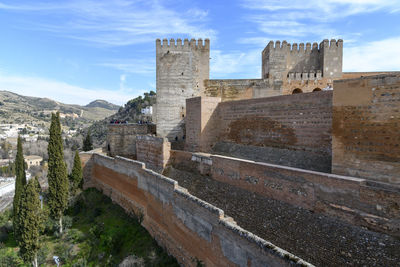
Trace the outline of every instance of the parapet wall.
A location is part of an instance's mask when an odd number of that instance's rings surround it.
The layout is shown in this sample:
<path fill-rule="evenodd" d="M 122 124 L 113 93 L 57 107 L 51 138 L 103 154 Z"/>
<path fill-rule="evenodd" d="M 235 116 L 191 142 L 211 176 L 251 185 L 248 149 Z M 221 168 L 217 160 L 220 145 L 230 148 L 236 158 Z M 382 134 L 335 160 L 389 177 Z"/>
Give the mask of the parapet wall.
<path fill-rule="evenodd" d="M 215 155 L 177 151 L 171 151 L 171 165 L 179 169 L 184 169 L 210 176 L 212 179 L 270 198 L 285 202 L 291 205 L 338 218 L 354 225 L 366 227 L 372 230 L 400 237 L 400 187 L 387 184 L 381 184 L 358 178 L 317 172 L 246 160 Z"/>
<path fill-rule="evenodd" d="M 307 169 L 330 172 L 331 166 L 331 138 L 332 116 L 332 91 L 311 93 L 225 102 L 220 103 L 215 107 L 212 115 L 207 115 L 208 119 L 207 123 L 199 119 L 198 113 L 205 109 L 209 113 L 207 99 L 187 100 L 188 112 L 186 123 L 188 129 L 194 125 L 201 123 L 202 127 L 198 126 L 194 127 L 201 130 L 200 134 L 194 134 L 188 131 L 186 141 L 188 150 L 195 151 L 208 152 L 212 151 L 217 153 L 266 162 Z"/>
<path fill-rule="evenodd" d="M 281 95 L 281 88 L 280 84 L 274 88 L 273 84 L 269 84 L 269 80 L 257 79 L 212 79 L 210 80 L 205 80 L 205 89 L 204 96 L 213 97 L 221 97 L 223 102 L 227 101 L 249 99 L 253 98 L 266 97 L 276 96 Z"/>
<path fill-rule="evenodd" d="M 400 74 L 387 74 L 382 75 L 335 81 L 334 86 L 333 109 L 333 152 L 332 169 L 333 173 L 362 177 L 374 180 L 400 184 Z"/>
<path fill-rule="evenodd" d="M 138 135 L 155 134 L 155 125 L 151 124 L 108 124 L 107 141 L 107 154 L 111 156 L 122 156 L 130 158 L 136 158 L 136 136 Z"/>
<path fill-rule="evenodd" d="M 207 266 L 289 266 L 297 265 L 313 266 L 306 262 L 241 228 L 230 218 L 225 216 L 222 210 L 189 194 L 186 189 L 179 186 L 176 181 L 145 168 L 143 163 L 119 157 L 113 158 L 94 154 L 88 163 L 89 170 L 85 167 L 84 173 L 90 173 L 90 177 L 85 177 L 85 188 L 94 186 L 121 206 L 128 212 L 142 215 L 142 224 L 157 241 L 184 266 L 197 266 L 199 259 Z"/>
<path fill-rule="evenodd" d="M 171 144 L 166 138 L 162 138 L 148 135 L 138 135 L 136 139 L 137 160 L 146 164 L 146 168 L 153 170 L 160 173 L 164 168 L 168 162 L 170 156 Z"/>

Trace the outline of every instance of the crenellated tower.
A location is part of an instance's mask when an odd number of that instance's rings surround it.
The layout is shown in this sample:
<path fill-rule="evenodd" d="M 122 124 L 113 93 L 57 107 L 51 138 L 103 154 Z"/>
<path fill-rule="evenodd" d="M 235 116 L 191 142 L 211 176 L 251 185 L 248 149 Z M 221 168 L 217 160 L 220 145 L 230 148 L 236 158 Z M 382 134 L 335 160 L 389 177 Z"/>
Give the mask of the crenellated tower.
<path fill-rule="evenodd" d="M 268 79 L 274 82 L 283 81 L 292 78 L 299 80 L 307 80 L 327 78 L 328 79 L 333 79 L 342 77 L 343 40 L 337 41 L 333 39 L 331 41 L 327 40 L 322 41 L 319 45 L 316 43 L 302 43 L 298 44 L 296 43 L 290 44 L 285 41 L 281 42 L 277 40 L 275 43 L 271 40 L 262 53 L 262 79 Z"/>
<path fill-rule="evenodd" d="M 171 141 L 178 140 L 182 140 L 184 136 L 184 120 L 186 113 L 186 99 L 193 97 L 200 96 L 204 90 L 204 80 L 209 78 L 210 40 L 206 39 L 191 40 L 185 39 L 182 44 L 182 39 L 171 39 L 168 43 L 167 39 L 160 40 L 156 39 L 156 79 L 157 101 L 156 113 L 157 135 L 162 137 L 166 137 Z"/>

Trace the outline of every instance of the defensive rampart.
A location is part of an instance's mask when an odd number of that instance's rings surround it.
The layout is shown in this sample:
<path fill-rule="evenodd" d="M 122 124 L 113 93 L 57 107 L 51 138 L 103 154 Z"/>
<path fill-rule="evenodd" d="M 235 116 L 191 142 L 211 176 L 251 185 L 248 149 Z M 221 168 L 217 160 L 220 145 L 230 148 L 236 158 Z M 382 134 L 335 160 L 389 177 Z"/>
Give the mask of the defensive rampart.
<path fill-rule="evenodd" d="M 216 180 L 270 198 L 285 202 L 289 204 L 316 212 L 335 217 L 355 225 L 367 227 L 373 230 L 400 237 L 400 187 L 387 184 L 382 184 L 358 178 L 317 172 L 258 162 L 202 153 L 194 153 L 183 151 L 171 151 L 171 165 L 179 169 L 184 169 L 207 175 Z"/>
<path fill-rule="evenodd" d="M 310 264 L 237 226 L 233 219 L 225 216 L 222 210 L 189 194 L 186 189 L 180 187 L 176 181 L 145 168 L 143 163 L 119 157 L 113 158 L 94 154 L 88 159 L 87 155 L 83 157 L 86 162 L 85 171 L 85 187 L 96 187 L 129 212 L 134 213 L 143 219 L 142 224 L 157 241 L 160 245 L 166 248 L 168 252 L 175 256 L 182 265 L 195 267 L 199 259 L 207 266 L 281 266 L 299 265 L 310 266 Z"/>
<path fill-rule="evenodd" d="M 331 168 L 331 138 L 332 116 L 332 91 L 327 91 L 311 93 L 233 101 L 219 103 L 209 98 L 200 97 L 187 100 L 187 112 L 186 125 L 187 129 L 186 148 L 191 151 L 213 152 L 227 155 L 306 169 L 330 172 Z"/>

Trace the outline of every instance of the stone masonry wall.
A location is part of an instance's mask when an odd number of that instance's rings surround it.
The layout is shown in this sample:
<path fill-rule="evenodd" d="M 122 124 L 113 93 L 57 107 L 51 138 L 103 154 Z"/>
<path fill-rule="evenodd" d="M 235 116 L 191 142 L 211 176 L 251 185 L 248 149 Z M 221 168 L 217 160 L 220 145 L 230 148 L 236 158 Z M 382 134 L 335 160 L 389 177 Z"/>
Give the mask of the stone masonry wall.
<path fill-rule="evenodd" d="M 185 151 L 171 151 L 171 164 L 166 168 L 165 175 L 175 180 L 192 194 L 222 209 L 241 226 L 317 266 L 396 266 L 400 260 L 399 218 L 400 188 L 391 185 L 374 183 L 368 180 L 314 172 L 200 153 L 192 153 Z"/>
<path fill-rule="evenodd" d="M 333 108 L 333 150 L 332 171 L 337 174 L 348 175 L 386 182 L 400 184 L 400 74 L 387 74 L 339 81 L 335 81 L 334 85 Z"/>
<path fill-rule="evenodd" d="M 223 102 L 227 101 L 247 99 L 265 97 L 269 97 L 274 96 L 281 95 L 281 87 L 279 86 L 275 88 L 267 82 L 269 80 L 257 79 L 213 79 L 204 81 L 205 86 L 205 90 L 204 95 L 211 97 L 220 97 Z"/>
<path fill-rule="evenodd" d="M 218 104 L 213 115 L 209 116 L 208 124 L 203 127 L 200 136 L 188 131 L 187 136 L 188 147 L 194 143 L 202 143 L 207 145 L 196 146 L 203 152 L 212 152 L 260 161 L 306 169 L 330 172 L 331 168 L 331 155 L 332 91 L 312 93 L 225 102 Z M 187 123 L 188 128 L 199 123 L 197 117 L 192 117 L 188 112 Z M 191 103 L 188 99 L 188 108 L 190 114 L 194 114 L 199 105 L 191 107 Z M 208 134 L 209 130 L 213 134 Z"/>
<path fill-rule="evenodd" d="M 151 134 L 155 132 L 154 126 L 150 124 L 108 124 L 107 141 L 107 151 L 108 155 L 113 156 L 117 155 L 126 157 L 131 158 L 136 158 L 136 135 L 142 135 Z"/>
<path fill-rule="evenodd" d="M 400 237 L 400 187 L 388 184 L 381 184 L 358 178 L 303 170 L 299 169 L 215 155 L 210 155 L 178 151 L 171 151 L 170 164 L 176 168 L 208 175 L 213 179 L 268 198 L 272 198 L 289 204 L 323 214 L 335 217 L 352 224 L 365 227 L 377 231 Z"/>
<path fill-rule="evenodd" d="M 142 224 L 157 241 L 162 246 L 184 266 L 197 266 L 197 260 L 201 260 L 206 266 L 291 266 L 295 265 L 312 266 L 306 262 L 241 228 L 230 218 L 225 216 L 222 210 L 189 194 L 185 188 L 180 187 L 176 181 L 145 168 L 143 163 L 119 157 L 112 158 L 95 154 L 91 159 L 90 177 L 85 177 L 85 187 L 96 187 L 129 212 L 143 216 Z"/>
<path fill-rule="evenodd" d="M 162 138 L 148 135 L 138 135 L 136 139 L 137 160 L 146 164 L 146 168 L 153 170 L 157 172 L 161 172 L 169 161 L 171 146 L 170 142 L 166 138 Z"/>
<path fill-rule="evenodd" d="M 209 70 L 210 44 L 208 38 L 203 42 L 201 39 L 197 40 L 190 40 L 185 39 L 183 43 L 181 39 L 171 40 L 164 39 L 162 43 L 158 38 L 156 44 L 156 78 L 157 100 L 156 114 L 157 128 L 157 136 L 166 137 L 171 141 L 177 139 L 182 140 L 184 133 L 184 118 L 186 114 L 186 104 L 185 99 L 198 96 L 204 91 L 204 86 L 203 81 L 209 78 Z"/>

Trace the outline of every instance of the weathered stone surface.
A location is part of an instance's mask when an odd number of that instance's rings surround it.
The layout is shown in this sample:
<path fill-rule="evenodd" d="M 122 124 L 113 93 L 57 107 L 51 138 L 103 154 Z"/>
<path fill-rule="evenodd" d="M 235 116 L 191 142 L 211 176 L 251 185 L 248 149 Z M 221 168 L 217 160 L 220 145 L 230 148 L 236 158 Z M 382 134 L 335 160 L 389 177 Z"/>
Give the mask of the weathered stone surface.
<path fill-rule="evenodd" d="M 314 212 L 331 216 L 348 223 L 395 236 L 400 237 L 400 187 L 395 185 L 372 183 L 365 179 L 311 171 L 228 157 L 213 155 L 199 155 L 193 152 L 191 158 L 188 152 L 180 151 L 172 151 L 170 163 L 174 168 L 187 171 L 191 173 L 200 173 L 209 176 L 222 183 L 232 185 L 258 195 L 287 203 L 297 207 L 305 208 Z"/>
<path fill-rule="evenodd" d="M 118 157 L 114 159 L 96 154 L 89 159 L 86 164 L 90 162 L 91 170 L 90 177 L 85 177 L 85 181 L 91 181 L 87 186 L 96 187 L 127 211 L 143 217 L 142 224 L 157 241 L 160 245 L 166 248 L 168 252 L 175 256 L 180 263 L 185 266 L 197 266 L 196 259 L 200 260 L 207 266 L 291 266 L 295 265 L 312 266 L 312 265 L 239 227 L 231 218 L 225 217 L 222 210 L 188 193 L 186 189 L 179 186 L 176 181 L 144 168 L 143 163 Z"/>
<path fill-rule="evenodd" d="M 361 177 L 379 181 L 400 184 L 400 74 L 373 76 L 355 79 L 344 80 L 335 82 L 335 87 L 333 101 L 333 159 L 332 163 L 333 173 Z"/>
<path fill-rule="evenodd" d="M 184 118 L 186 114 L 186 99 L 192 97 L 201 95 L 204 90 L 204 86 L 203 81 L 209 78 L 210 43 L 207 38 L 204 42 L 200 39 L 196 41 L 193 39 L 189 41 L 185 39 L 183 45 L 181 39 L 175 40 L 171 39 L 169 44 L 167 39 L 163 39 L 162 45 L 160 40 L 156 40 L 156 67 L 157 111 L 156 115 L 157 131 L 157 135 L 161 137 L 166 137 L 171 141 L 176 139 L 182 140 L 184 133 Z"/>
<path fill-rule="evenodd" d="M 136 142 L 137 160 L 145 163 L 147 168 L 153 170 L 157 172 L 161 172 L 169 161 L 171 146 L 170 142 L 166 138 L 162 138 L 154 136 L 146 135 L 138 135 L 136 138 Z"/>
<path fill-rule="evenodd" d="M 241 178 L 232 180 L 227 171 L 225 180 L 211 176 L 201 175 L 193 171 L 184 171 L 173 168 L 169 169 L 168 175 L 187 188 L 190 193 L 209 202 L 223 209 L 227 215 L 232 217 L 240 226 L 284 248 L 318 266 L 396 266 L 400 258 L 398 251 L 400 244 L 399 239 L 386 234 L 372 231 L 360 226 L 356 226 L 354 222 L 345 220 L 338 220 L 338 214 L 334 214 L 324 210 L 314 211 L 301 207 L 311 204 L 308 199 L 318 198 L 333 199 L 336 193 L 339 199 L 335 199 L 336 203 L 344 201 L 348 206 L 357 201 L 357 194 L 351 195 L 358 190 L 354 186 L 355 182 L 340 183 L 340 179 L 335 179 L 335 176 L 320 177 L 321 182 L 316 181 L 312 183 L 306 180 L 304 176 L 289 172 L 285 173 L 275 172 L 274 176 L 256 175 L 254 172 L 257 167 L 238 164 L 234 170 L 231 165 L 224 162 L 217 164 L 222 168 L 242 173 L 235 176 Z M 221 238 L 223 252 L 231 256 L 233 261 L 239 264 L 243 264 L 242 250 L 236 248 L 235 244 L 230 244 L 230 237 Z M 283 185 L 270 190 L 269 194 L 261 190 L 256 192 L 250 188 L 258 186 L 264 187 L 264 183 L 252 184 L 247 184 L 246 175 L 255 177 L 268 182 L 268 186 L 274 183 Z M 297 191 L 291 191 L 290 188 L 301 188 L 308 185 L 312 193 L 313 188 L 324 187 L 324 192 L 305 196 L 296 194 Z M 379 201 L 389 197 L 388 192 L 379 190 L 382 194 Z M 352 213 L 350 208 L 342 210 L 343 215 Z M 229 247 L 225 252 L 225 245 Z M 323 204 L 329 206 L 328 202 Z"/>
<path fill-rule="evenodd" d="M 187 129 L 186 148 L 191 151 L 212 152 L 246 158 L 307 169 L 330 172 L 331 168 L 331 139 L 332 117 L 332 91 L 314 93 L 224 102 L 218 103 L 220 98 L 198 97 L 187 100 L 187 112 L 186 125 Z"/>
<path fill-rule="evenodd" d="M 142 135 L 151 134 L 155 133 L 155 125 L 151 124 L 108 124 L 107 141 L 107 151 L 108 155 L 113 156 L 117 155 L 130 158 L 136 158 L 136 135 Z"/>

